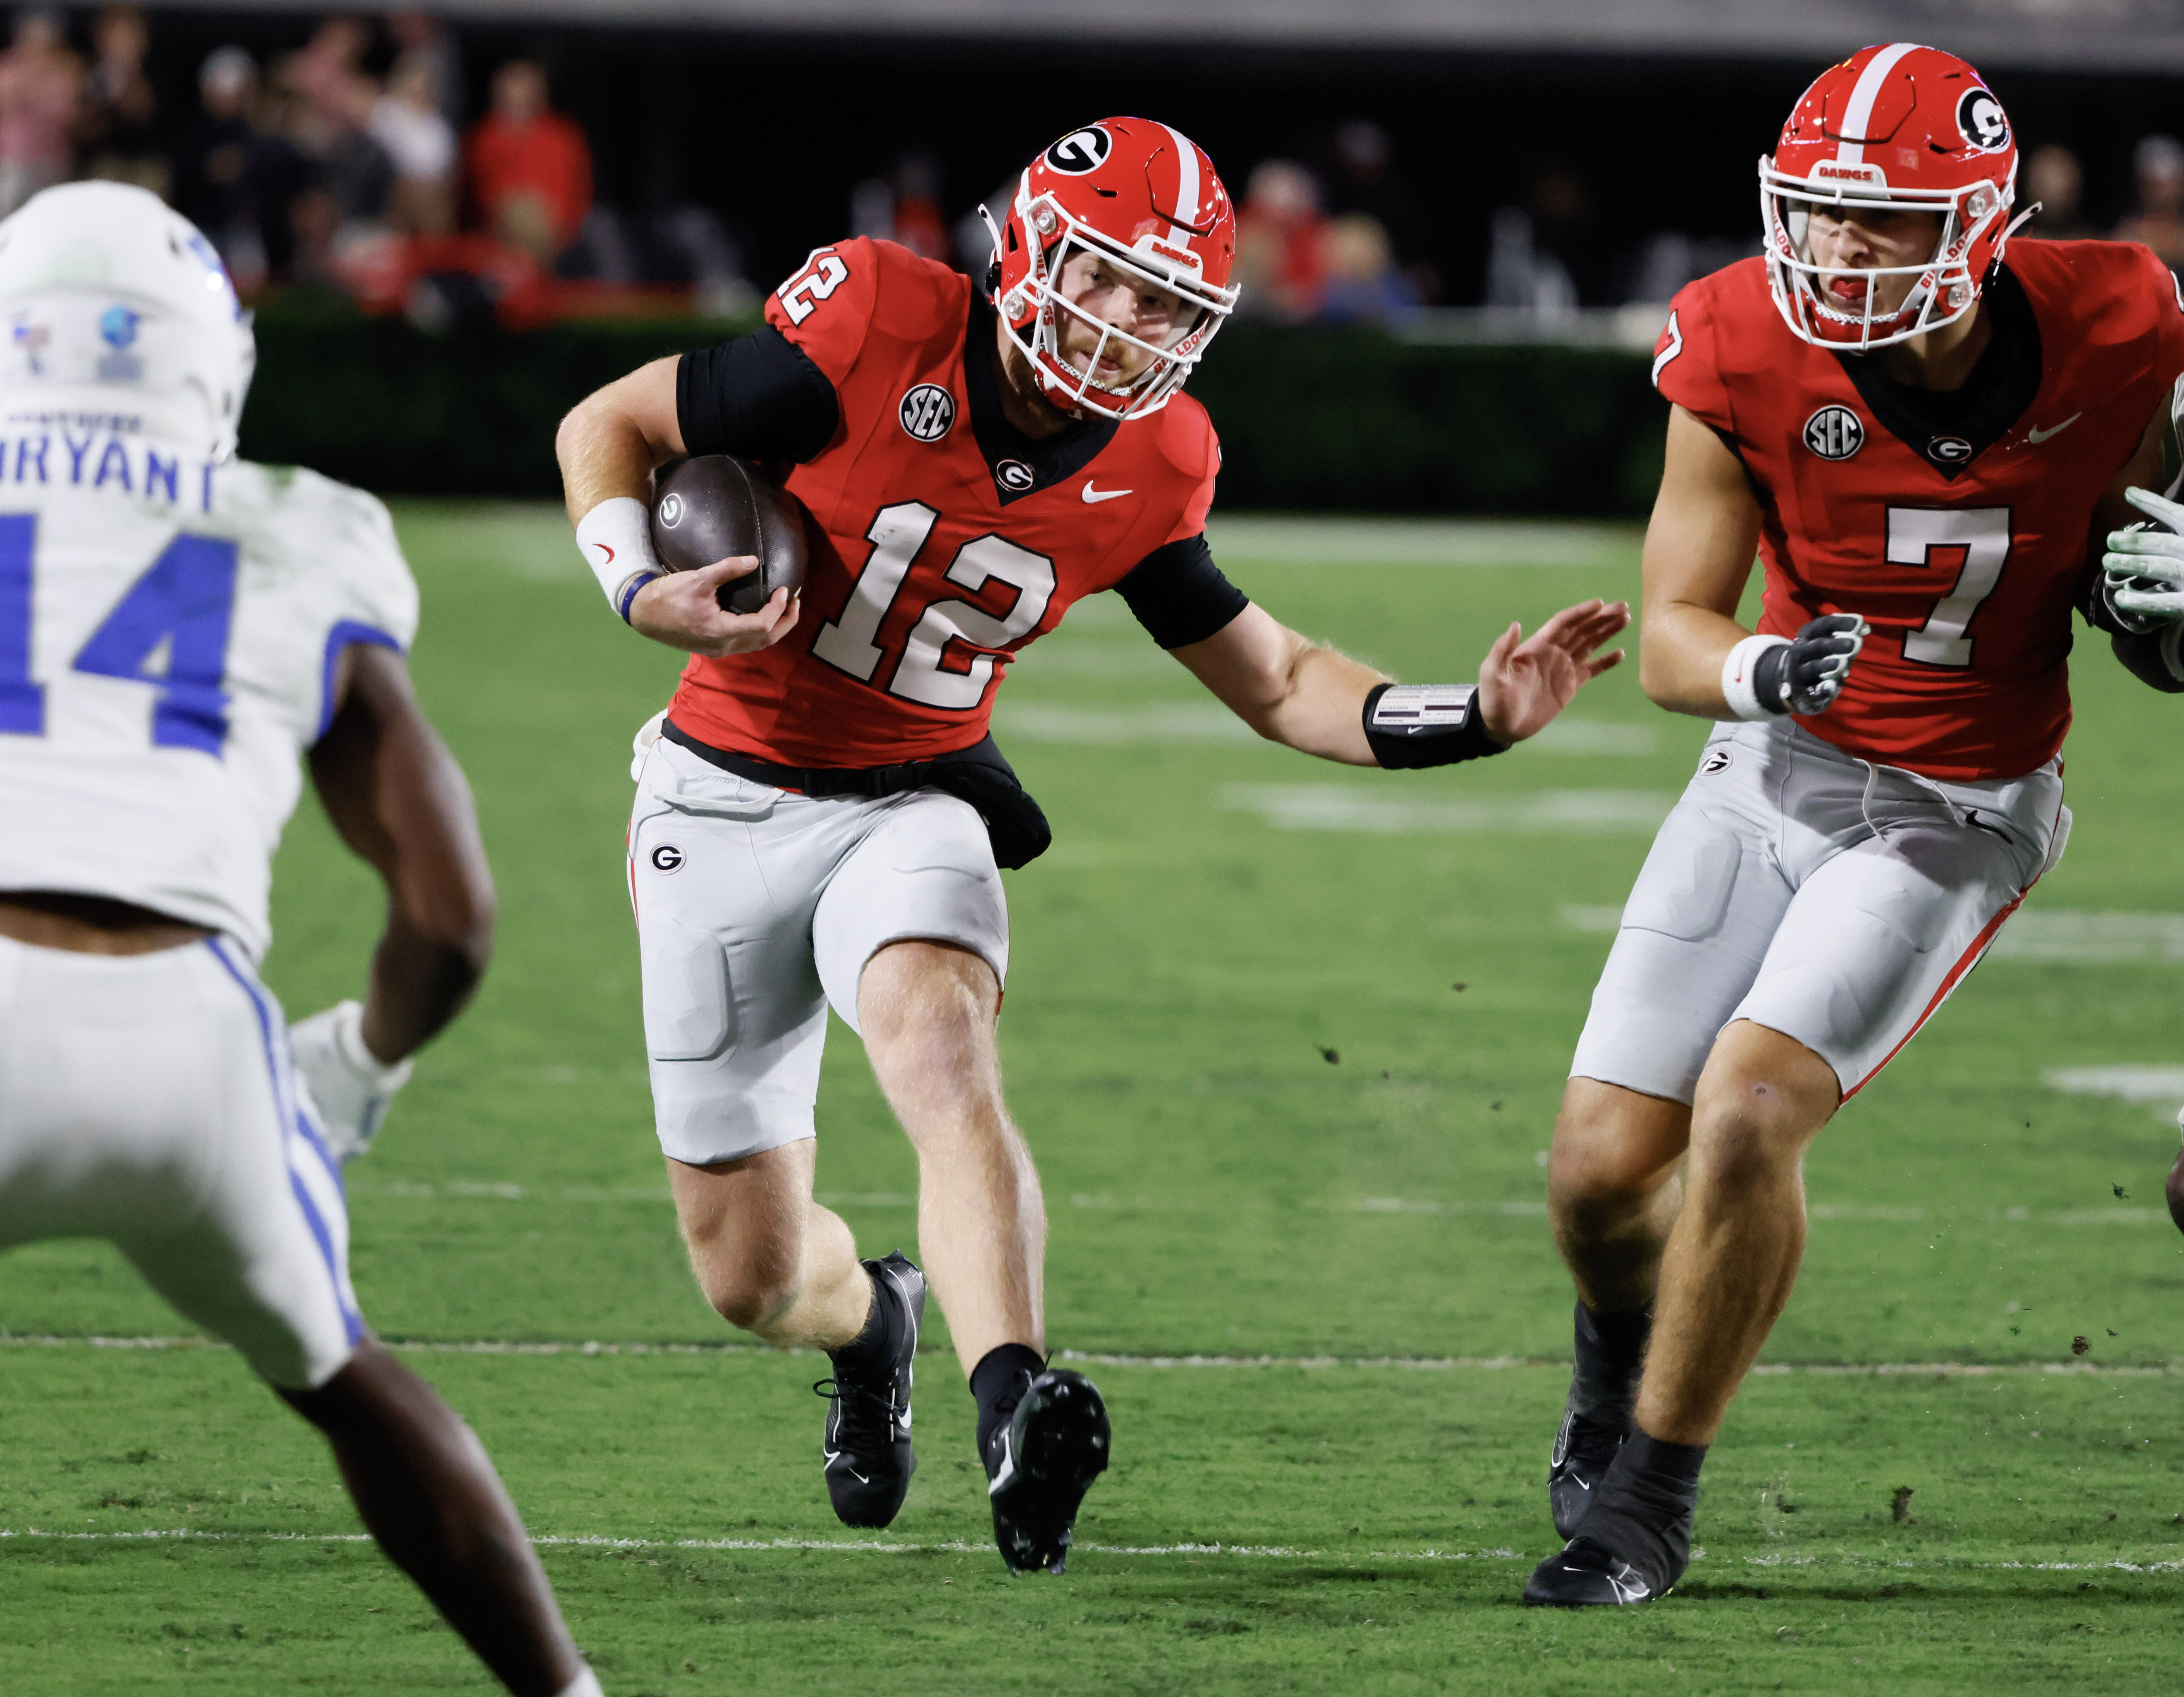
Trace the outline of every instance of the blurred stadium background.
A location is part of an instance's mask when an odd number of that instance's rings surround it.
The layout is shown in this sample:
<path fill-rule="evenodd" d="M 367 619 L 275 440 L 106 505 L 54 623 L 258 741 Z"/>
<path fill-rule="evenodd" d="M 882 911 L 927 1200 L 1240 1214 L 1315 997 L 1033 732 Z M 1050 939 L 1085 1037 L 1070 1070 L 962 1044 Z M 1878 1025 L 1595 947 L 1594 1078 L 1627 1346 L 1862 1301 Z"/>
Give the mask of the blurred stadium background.
<path fill-rule="evenodd" d="M 253 458 L 307 462 L 387 493 L 552 494 L 551 422 L 588 388 L 643 359 L 733 328 L 812 246 L 850 232 L 884 234 L 957 265 L 982 263 L 985 237 L 973 214 L 1053 134 L 1114 107 L 1171 118 L 1208 146 L 1241 205 L 1245 312 L 1194 383 L 1225 438 L 1224 505 L 1388 512 L 1643 514 L 1651 495 L 1662 416 L 1642 360 L 1677 286 L 1757 247 L 1752 164 L 1817 65 L 1865 42 L 1906 33 L 1964 52 L 1988 73 L 2015 120 L 2027 158 L 2020 202 L 2046 204 L 2032 234 L 2125 233 L 2184 265 L 2183 8 L 2171 0 L 1626 0 L 1607 8 L 1568 0 L 473 0 L 431 11 L 331 13 L 289 6 L 32 8 L 14 14 L 0 70 L 0 213 L 68 176 L 119 176 L 158 188 L 209 232 L 259 311 L 264 363 L 243 434 Z"/>

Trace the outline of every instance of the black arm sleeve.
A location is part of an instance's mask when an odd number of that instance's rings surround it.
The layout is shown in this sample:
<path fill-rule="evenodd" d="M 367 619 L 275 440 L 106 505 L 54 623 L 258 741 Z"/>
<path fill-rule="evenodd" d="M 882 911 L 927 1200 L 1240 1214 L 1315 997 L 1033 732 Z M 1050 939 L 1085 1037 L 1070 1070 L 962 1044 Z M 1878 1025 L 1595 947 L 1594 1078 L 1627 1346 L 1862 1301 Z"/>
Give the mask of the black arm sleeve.
<path fill-rule="evenodd" d="M 1201 534 L 1168 544 L 1145 557 L 1115 586 L 1134 614 L 1162 648 L 1172 650 L 1205 640 L 1227 627 L 1249 604 L 1249 599 L 1224 577 L 1216 566 L 1205 535 Z"/>
<path fill-rule="evenodd" d="M 810 358 L 769 325 L 740 338 L 683 354 L 677 367 L 677 421 L 690 455 L 727 454 L 747 459 L 805 462 L 816 456 L 832 439 L 839 421 L 839 403 L 833 385 Z"/>

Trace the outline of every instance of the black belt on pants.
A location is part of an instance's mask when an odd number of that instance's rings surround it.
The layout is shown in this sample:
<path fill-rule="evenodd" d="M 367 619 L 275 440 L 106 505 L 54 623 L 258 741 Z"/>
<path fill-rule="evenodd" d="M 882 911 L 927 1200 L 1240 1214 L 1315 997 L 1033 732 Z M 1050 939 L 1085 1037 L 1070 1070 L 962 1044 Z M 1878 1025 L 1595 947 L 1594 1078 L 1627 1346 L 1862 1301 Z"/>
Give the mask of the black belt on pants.
<path fill-rule="evenodd" d="M 969 747 L 928 760 L 867 768 L 802 768 L 763 762 L 704 743 L 668 719 L 662 720 L 660 735 L 721 769 L 749 780 L 812 796 L 876 799 L 919 789 L 935 789 L 963 800 L 978 811 L 987 826 L 997 864 L 1006 870 L 1021 868 L 1051 846 L 1051 830 L 1035 800 L 1026 792 L 990 734 Z"/>

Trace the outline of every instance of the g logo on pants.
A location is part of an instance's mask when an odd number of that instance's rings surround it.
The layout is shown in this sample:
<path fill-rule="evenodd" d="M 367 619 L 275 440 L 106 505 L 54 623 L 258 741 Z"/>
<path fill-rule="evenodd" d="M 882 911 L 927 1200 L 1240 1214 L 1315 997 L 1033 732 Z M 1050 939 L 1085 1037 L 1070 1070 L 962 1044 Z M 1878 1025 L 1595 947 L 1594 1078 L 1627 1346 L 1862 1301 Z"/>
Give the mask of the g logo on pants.
<path fill-rule="evenodd" d="M 650 852 L 650 862 L 655 870 L 663 874 L 671 874 L 680 869 L 685 862 L 686 857 L 682 851 L 674 846 L 663 844 L 657 846 Z"/>

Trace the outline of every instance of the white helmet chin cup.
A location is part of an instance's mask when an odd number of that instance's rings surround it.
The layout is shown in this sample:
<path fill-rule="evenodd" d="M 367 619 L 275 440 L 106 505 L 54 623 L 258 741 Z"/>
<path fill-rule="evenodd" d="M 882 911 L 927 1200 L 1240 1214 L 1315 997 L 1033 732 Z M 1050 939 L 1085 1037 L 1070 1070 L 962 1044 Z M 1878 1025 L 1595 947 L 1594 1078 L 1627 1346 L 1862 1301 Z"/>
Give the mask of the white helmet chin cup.
<path fill-rule="evenodd" d="M 79 420 L 95 427 L 143 432 L 223 459 L 231 453 L 256 355 L 250 323 L 216 251 L 196 227 L 145 189 L 94 181 L 47 188 L 0 224 L 0 424 Z"/>

